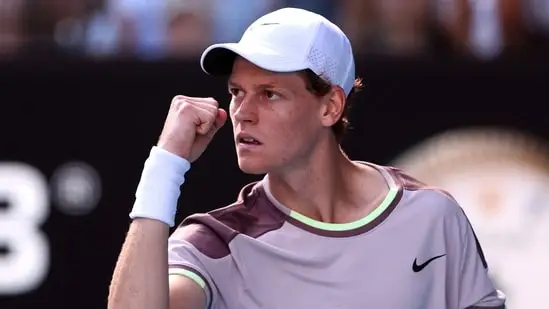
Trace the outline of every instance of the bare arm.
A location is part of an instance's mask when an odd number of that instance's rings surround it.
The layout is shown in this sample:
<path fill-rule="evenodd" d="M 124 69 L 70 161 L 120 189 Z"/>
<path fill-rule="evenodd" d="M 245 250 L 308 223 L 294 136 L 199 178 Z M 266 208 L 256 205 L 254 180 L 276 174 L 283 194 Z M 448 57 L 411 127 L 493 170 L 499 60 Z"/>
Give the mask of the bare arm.
<path fill-rule="evenodd" d="M 218 103 L 209 97 L 205 99 L 176 96 L 173 100 L 157 148 L 153 148 L 145 165 L 141 180 L 136 193 L 136 201 L 130 215 L 134 220 L 131 224 L 115 268 L 109 292 L 108 309 L 204 309 L 206 302 L 206 296 L 201 286 L 185 276 L 175 275 L 169 276 L 168 267 L 168 249 L 169 227 L 173 226 L 180 186 L 184 183 L 184 175 L 190 166 L 189 162 L 196 160 L 205 149 L 217 130 L 225 123 L 227 117 L 226 112 L 218 108 Z"/>
<path fill-rule="evenodd" d="M 168 226 L 160 221 L 141 218 L 132 222 L 116 266 L 110 288 L 108 303 L 108 309 L 149 309 L 153 308 L 160 309 L 176 308 L 181 309 L 204 309 L 206 299 L 203 291 L 194 281 L 182 276 L 168 276 L 167 242 L 169 234 Z"/>
<path fill-rule="evenodd" d="M 159 221 L 141 218 L 132 222 L 127 235 L 116 265 L 109 292 L 108 309 L 130 309 L 149 308 L 168 309 L 168 283 L 167 244 L 169 229 L 167 225 Z"/>

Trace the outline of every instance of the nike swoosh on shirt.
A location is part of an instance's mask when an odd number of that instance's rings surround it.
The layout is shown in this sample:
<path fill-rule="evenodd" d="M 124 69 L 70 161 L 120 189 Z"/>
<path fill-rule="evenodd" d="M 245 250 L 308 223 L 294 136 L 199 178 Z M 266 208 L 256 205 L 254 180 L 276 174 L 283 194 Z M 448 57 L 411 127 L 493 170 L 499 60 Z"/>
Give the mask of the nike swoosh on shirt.
<path fill-rule="evenodd" d="M 436 256 L 431 258 L 423 263 L 418 265 L 417 262 L 417 258 L 415 259 L 414 260 L 412 267 L 413 271 L 415 272 L 419 272 L 424 269 L 427 265 L 433 261 L 446 255 L 447 254 L 441 254 L 443 255 Z"/>

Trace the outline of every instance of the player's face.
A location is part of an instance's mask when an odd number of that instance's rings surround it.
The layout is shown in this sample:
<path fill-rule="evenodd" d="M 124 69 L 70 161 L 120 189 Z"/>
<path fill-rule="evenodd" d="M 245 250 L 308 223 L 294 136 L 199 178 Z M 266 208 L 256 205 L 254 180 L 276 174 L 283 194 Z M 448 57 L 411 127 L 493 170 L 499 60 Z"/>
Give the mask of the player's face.
<path fill-rule="evenodd" d="M 260 174 L 297 168 L 307 160 L 313 150 L 324 127 L 320 119 L 323 108 L 321 100 L 307 90 L 304 78 L 296 73 L 275 73 L 263 70 L 243 59 L 237 58 L 233 66 L 233 70 L 228 83 L 229 91 L 232 96 L 230 107 L 230 117 L 232 121 L 239 166 L 244 172 L 252 174 Z"/>

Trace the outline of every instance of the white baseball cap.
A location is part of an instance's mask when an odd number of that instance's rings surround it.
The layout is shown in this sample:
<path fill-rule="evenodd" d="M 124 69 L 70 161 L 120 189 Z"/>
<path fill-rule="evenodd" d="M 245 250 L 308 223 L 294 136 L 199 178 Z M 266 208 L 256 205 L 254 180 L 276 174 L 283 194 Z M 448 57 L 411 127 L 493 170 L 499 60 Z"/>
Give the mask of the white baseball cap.
<path fill-rule="evenodd" d="M 308 69 L 332 84 L 340 86 L 348 96 L 353 87 L 355 78 L 355 66 L 352 48 L 349 40 L 340 28 L 321 15 L 306 10 L 294 8 L 283 8 L 267 14 L 254 21 L 247 29 L 238 43 L 227 43 L 215 44 L 207 48 L 203 53 L 201 59 L 201 68 L 210 75 L 225 75 L 230 74 L 236 54 L 265 70 L 276 72 L 293 72 Z"/>

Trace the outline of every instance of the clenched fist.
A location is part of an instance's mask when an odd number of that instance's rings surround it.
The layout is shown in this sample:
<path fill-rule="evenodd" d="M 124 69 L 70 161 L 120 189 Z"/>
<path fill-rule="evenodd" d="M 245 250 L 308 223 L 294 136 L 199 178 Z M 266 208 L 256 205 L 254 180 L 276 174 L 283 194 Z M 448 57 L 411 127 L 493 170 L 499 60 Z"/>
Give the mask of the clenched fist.
<path fill-rule="evenodd" d="M 158 146 L 187 160 L 192 163 L 202 154 L 212 139 L 217 130 L 223 126 L 227 119 L 227 112 L 219 108 L 218 102 L 211 98 L 194 98 L 179 95 L 173 98 L 163 129 L 158 142 Z"/>

